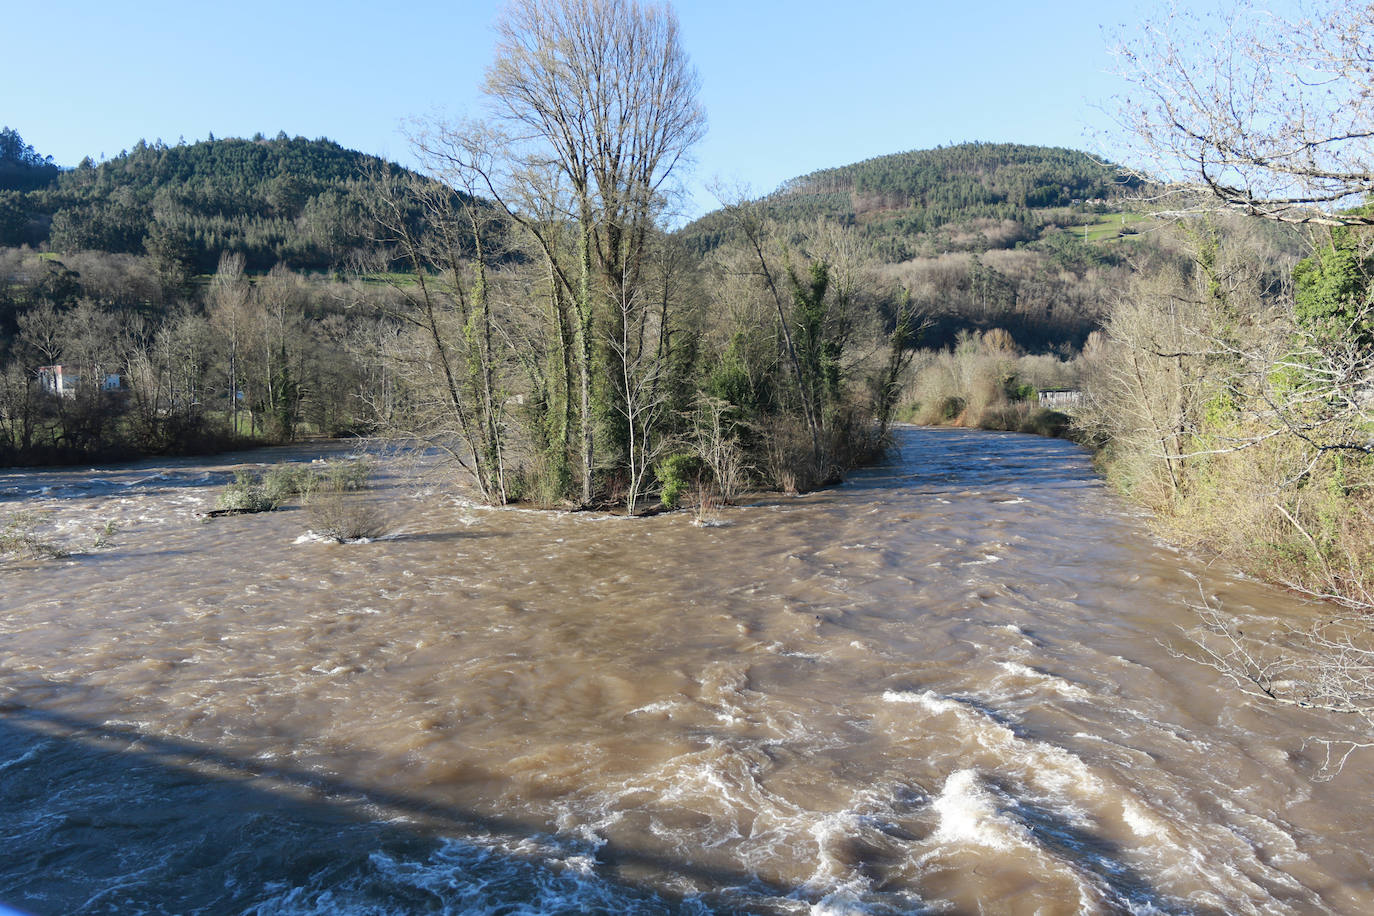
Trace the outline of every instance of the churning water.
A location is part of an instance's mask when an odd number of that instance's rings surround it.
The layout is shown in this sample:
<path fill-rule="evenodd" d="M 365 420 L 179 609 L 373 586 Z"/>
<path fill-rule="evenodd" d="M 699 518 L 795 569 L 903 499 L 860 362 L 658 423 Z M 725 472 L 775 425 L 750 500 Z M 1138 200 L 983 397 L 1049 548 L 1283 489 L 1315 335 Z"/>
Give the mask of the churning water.
<path fill-rule="evenodd" d="M 476 508 L 386 465 L 370 498 L 386 503 L 397 535 L 367 544 L 331 545 L 301 537 L 310 522 L 303 509 L 201 521 L 234 462 L 308 458 L 308 450 L 111 469 L 0 474 L 0 511 L 37 507 L 72 540 L 106 519 L 120 524 L 111 547 L 65 560 L 11 564 L 0 573 L 0 902 L 33 913 L 757 912 L 762 913 L 1374 913 L 1370 758 L 1357 756 L 1332 780 L 1318 780 L 1323 751 L 1303 739 L 1348 727 L 1310 712 L 1255 705 L 1209 669 L 1170 654 L 1200 597 L 1216 601 L 1258 631 L 1318 613 L 1285 594 L 1237 579 L 1151 541 L 1140 518 L 1106 491 L 1074 445 L 1024 436 L 909 429 L 893 462 L 828 493 L 764 500 L 727 512 L 722 527 L 698 527 L 682 512 L 640 520 Z"/>

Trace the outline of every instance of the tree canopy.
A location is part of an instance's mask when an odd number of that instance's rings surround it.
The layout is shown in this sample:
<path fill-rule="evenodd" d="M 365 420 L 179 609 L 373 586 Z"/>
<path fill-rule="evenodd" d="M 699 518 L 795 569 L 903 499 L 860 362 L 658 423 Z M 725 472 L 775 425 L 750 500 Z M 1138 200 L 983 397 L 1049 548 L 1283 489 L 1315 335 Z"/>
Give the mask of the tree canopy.
<path fill-rule="evenodd" d="M 54 180 L 60 170 L 52 161 L 52 157 L 39 154 L 32 145 L 26 143 L 16 129 L 7 126 L 0 129 L 0 191 L 26 191 L 45 186 Z"/>
<path fill-rule="evenodd" d="M 178 260 L 189 272 L 211 273 L 224 253 L 242 253 L 250 271 L 264 272 L 280 262 L 296 269 L 321 270 L 339 267 L 354 249 L 371 244 L 360 201 L 365 172 L 397 168 L 381 159 L 349 150 L 328 139 L 289 138 L 283 133 L 272 139 L 218 139 L 172 146 L 140 140 L 133 148 L 97 165 L 86 158 L 77 168 L 61 173 L 52 183 L 9 201 L 25 215 L 28 228 L 23 238 L 0 238 L 0 243 L 47 242 L 57 251 L 96 250 L 114 253 L 149 254 Z"/>

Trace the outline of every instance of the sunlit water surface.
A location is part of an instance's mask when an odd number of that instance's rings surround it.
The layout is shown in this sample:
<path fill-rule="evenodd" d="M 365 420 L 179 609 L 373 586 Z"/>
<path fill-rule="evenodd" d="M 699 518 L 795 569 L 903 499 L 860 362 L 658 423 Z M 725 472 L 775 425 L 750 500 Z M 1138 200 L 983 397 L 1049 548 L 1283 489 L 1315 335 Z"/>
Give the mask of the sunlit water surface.
<path fill-rule="evenodd" d="M 1260 632 L 1312 618 L 1319 610 L 1171 551 L 1149 538 L 1143 519 L 1103 488 L 1082 451 L 1064 442 L 1003 434 L 905 429 L 891 466 L 859 474 L 841 488 L 800 498 L 765 497 L 700 528 L 686 512 L 641 519 L 476 508 L 388 461 L 369 497 L 388 507 L 394 537 L 344 546 L 307 539 L 307 511 L 201 520 L 234 466 L 347 453 L 334 445 L 109 469 L 0 473 L 0 513 L 36 507 L 70 543 L 90 541 L 93 524 L 116 521 L 112 545 L 67 559 L 0 566 L 0 901 L 31 913 L 759 912 L 764 913 L 1372 913 L 1372 759 L 1356 755 L 1334 779 L 1321 780 L 1322 749 L 1304 738 L 1343 735 L 1344 722 L 1252 703 L 1210 669 L 1171 655 L 1205 596 Z"/>

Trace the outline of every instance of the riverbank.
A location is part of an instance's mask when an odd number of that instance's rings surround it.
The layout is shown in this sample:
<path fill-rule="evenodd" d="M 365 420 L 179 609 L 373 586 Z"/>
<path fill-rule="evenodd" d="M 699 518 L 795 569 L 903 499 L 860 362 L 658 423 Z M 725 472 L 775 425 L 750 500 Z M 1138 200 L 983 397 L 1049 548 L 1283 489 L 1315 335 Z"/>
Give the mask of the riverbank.
<path fill-rule="evenodd" d="M 174 439 L 163 441 L 153 446 L 138 443 L 128 437 L 115 437 L 83 446 L 56 444 L 35 445 L 23 448 L 0 448 L 0 469 L 33 470 L 99 465 L 106 466 L 172 458 L 202 458 L 250 450 L 331 441 L 347 441 L 352 437 L 300 436 L 285 444 L 273 439 L 206 429 Z"/>

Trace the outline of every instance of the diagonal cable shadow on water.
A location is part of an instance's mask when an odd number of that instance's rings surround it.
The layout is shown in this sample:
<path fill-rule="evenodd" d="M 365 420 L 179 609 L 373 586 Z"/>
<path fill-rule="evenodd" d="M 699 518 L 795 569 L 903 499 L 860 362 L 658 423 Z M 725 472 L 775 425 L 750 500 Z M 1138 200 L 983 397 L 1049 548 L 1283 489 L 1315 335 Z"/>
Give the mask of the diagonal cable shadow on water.
<path fill-rule="evenodd" d="M 711 867 L 609 843 L 603 846 L 551 835 L 547 828 L 252 758 L 118 724 L 91 722 L 53 710 L 0 699 L 0 847 L 24 852 L 0 860 L 0 901 L 35 913 L 156 912 L 320 912 L 353 909 L 365 912 L 615 912 L 620 913 L 791 912 L 784 902 L 818 903 L 823 890 L 766 883 L 744 869 Z M 1098 839 L 1056 814 L 1006 792 L 1006 814 L 1021 822 L 1046 848 L 1080 863 L 1116 900 L 1144 904 L 1161 913 L 1180 912 Z M 669 885 L 700 888 L 701 896 L 662 890 L 622 876 L 621 870 L 669 876 Z"/>
<path fill-rule="evenodd" d="M 305 772 L 114 724 L 89 722 L 58 712 L 0 699 L 0 846 L 10 851 L 0 861 L 0 902 L 32 913 L 157 912 L 222 912 L 263 913 L 331 911 L 352 895 L 365 912 L 495 912 L 596 911 L 634 913 L 768 912 L 768 898 L 800 899 L 803 890 L 770 884 L 747 872 L 702 866 L 612 844 L 601 846 L 551 835 L 548 830 L 322 774 Z M 678 876 L 712 896 L 730 890 L 742 903 L 716 902 L 645 887 L 616 875 L 625 868 Z M 591 876 L 579 864 L 590 859 L 597 866 Z M 510 852 L 508 846 L 533 850 L 533 856 Z M 315 898 L 323 910 L 302 906 Z"/>

